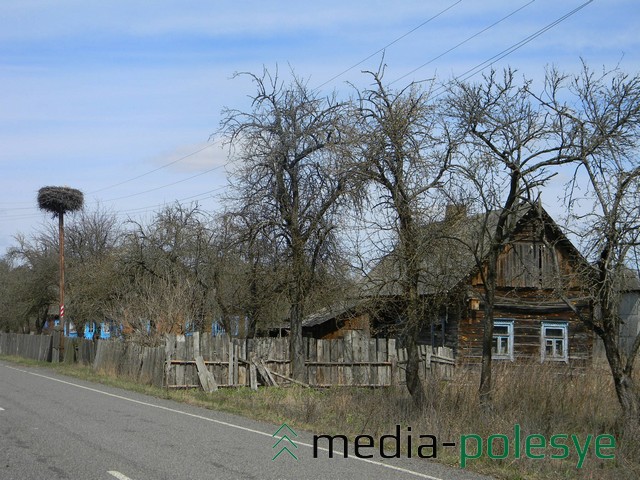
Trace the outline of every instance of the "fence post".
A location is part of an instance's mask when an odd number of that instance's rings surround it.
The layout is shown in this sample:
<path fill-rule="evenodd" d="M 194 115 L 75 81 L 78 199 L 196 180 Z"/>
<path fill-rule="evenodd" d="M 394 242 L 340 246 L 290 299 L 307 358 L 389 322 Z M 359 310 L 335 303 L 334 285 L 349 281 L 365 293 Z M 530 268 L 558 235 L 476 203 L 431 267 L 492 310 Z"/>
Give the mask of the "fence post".
<path fill-rule="evenodd" d="M 249 365 L 250 387 L 252 391 L 257 391 L 258 389 L 257 377 L 256 358 L 256 352 L 251 351 L 249 355 Z"/>
<path fill-rule="evenodd" d="M 394 387 L 398 386 L 399 382 L 398 362 L 398 358 L 395 339 L 388 339 L 388 352 L 389 360 L 391 364 L 390 381 L 390 386 Z"/>
<path fill-rule="evenodd" d="M 228 385 L 233 387 L 234 383 L 234 346 L 232 338 L 228 336 Z"/>
<path fill-rule="evenodd" d="M 172 376 L 172 368 L 171 361 L 175 351 L 175 337 L 168 333 L 165 337 L 165 386 L 169 387 Z"/>

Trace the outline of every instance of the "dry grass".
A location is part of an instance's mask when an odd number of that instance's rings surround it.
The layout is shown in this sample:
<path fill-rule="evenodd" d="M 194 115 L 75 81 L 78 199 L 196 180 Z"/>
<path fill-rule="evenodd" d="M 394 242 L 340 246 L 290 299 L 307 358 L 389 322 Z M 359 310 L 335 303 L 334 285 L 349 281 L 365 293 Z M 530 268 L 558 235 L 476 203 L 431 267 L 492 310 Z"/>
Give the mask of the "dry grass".
<path fill-rule="evenodd" d="M 428 387 L 428 406 L 422 411 L 417 411 L 404 389 L 374 389 L 338 388 L 323 390 L 313 390 L 298 388 L 262 389 L 257 394 L 244 390 L 226 390 L 211 396 L 200 394 L 200 400 L 215 408 L 225 408 L 232 403 L 234 411 L 277 423 L 285 421 L 294 426 L 319 433 L 356 435 L 365 433 L 374 437 L 393 432 L 396 425 L 400 425 L 404 434 L 411 425 L 413 438 L 421 434 L 436 435 L 440 441 L 459 441 L 461 435 L 473 433 L 485 439 L 494 434 L 506 434 L 513 443 L 514 427 L 517 423 L 521 430 L 521 443 L 528 434 L 541 434 L 547 438 L 559 434 L 575 435 L 584 444 L 588 435 L 613 434 L 616 438 L 615 460 L 600 460 L 595 455 L 592 441 L 582 468 L 575 468 L 579 458 L 572 445 L 569 458 L 562 460 L 551 460 L 549 455 L 559 451 L 547 447 L 545 460 L 507 458 L 503 460 L 491 460 L 486 456 L 469 462 L 468 468 L 506 479 L 550 479 L 565 478 L 588 479 L 640 479 L 640 437 L 619 422 L 619 408 L 608 372 L 601 370 L 578 371 L 532 364 L 516 367 L 497 366 L 494 371 L 493 407 L 489 412 L 481 408 L 476 400 L 478 371 L 459 369 L 454 379 L 448 382 L 430 380 Z M 437 459 L 453 465 L 459 465 L 459 451 L 440 448 Z"/>
<path fill-rule="evenodd" d="M 640 479 L 640 433 L 620 423 L 620 409 L 615 396 L 609 372 L 605 369 L 574 370 L 544 366 L 536 363 L 517 367 L 498 365 L 494 367 L 493 407 L 488 411 L 481 408 L 477 401 L 478 371 L 458 369 L 451 381 L 429 380 L 427 387 L 428 404 L 424 410 L 416 410 L 404 388 L 391 389 L 339 388 L 318 390 L 299 388 L 261 388 L 257 393 L 247 389 L 222 389 L 213 395 L 198 391 L 171 391 L 143 386 L 118 378 L 98 375 L 86 367 L 55 366 L 63 373 L 145 393 L 239 414 L 277 424 L 285 421 L 294 427 L 318 433 L 354 435 L 366 434 L 376 437 L 386 433 L 393 433 L 396 425 L 401 425 L 403 434 L 410 425 L 414 439 L 421 434 L 436 435 L 440 441 L 459 441 L 461 435 L 473 433 L 485 438 L 495 434 L 506 434 L 512 442 L 516 423 L 521 427 L 521 438 L 534 433 L 549 437 L 556 434 L 576 434 L 582 443 L 588 435 L 611 434 L 616 436 L 615 460 L 598 460 L 591 446 L 581 469 L 576 468 L 578 457 L 573 448 L 569 458 L 562 460 L 532 460 L 528 458 L 492 460 L 485 456 L 469 462 L 467 468 L 505 479 Z M 459 450 L 439 448 L 438 461 L 459 466 Z M 556 450 L 546 450 L 547 456 Z"/>

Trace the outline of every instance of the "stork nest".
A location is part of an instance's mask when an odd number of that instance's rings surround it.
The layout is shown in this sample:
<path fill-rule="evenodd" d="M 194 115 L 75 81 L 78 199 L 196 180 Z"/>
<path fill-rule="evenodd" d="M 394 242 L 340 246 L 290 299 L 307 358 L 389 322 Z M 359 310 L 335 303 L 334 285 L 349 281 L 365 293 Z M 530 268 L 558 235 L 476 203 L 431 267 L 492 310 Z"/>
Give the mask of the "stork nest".
<path fill-rule="evenodd" d="M 56 187 L 49 186 L 39 189 L 37 198 L 39 209 L 53 213 L 55 217 L 67 212 L 79 210 L 83 207 L 83 193 L 79 190 L 67 187 Z"/>

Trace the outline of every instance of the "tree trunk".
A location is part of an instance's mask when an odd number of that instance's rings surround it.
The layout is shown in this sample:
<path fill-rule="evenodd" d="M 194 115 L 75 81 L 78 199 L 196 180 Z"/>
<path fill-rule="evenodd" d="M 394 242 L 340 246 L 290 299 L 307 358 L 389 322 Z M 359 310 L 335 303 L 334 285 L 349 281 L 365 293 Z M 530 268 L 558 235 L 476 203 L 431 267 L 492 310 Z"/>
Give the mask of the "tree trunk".
<path fill-rule="evenodd" d="M 406 381 L 407 388 L 411 396 L 415 406 L 419 409 L 425 408 L 426 403 L 426 398 L 424 385 L 422 380 L 419 375 L 419 371 L 421 359 L 419 355 L 418 345 L 416 341 L 416 335 L 410 334 L 406 344 L 407 352 Z"/>
<path fill-rule="evenodd" d="M 302 329 L 302 324 L 304 317 L 305 285 L 305 277 L 306 271 L 304 253 L 301 242 L 294 242 L 292 249 L 293 272 L 292 301 L 290 309 L 290 352 L 291 372 L 292 378 L 298 381 L 306 382 L 305 356 Z"/>
<path fill-rule="evenodd" d="M 487 272 L 484 281 L 485 298 L 483 323 L 484 323 L 482 346 L 481 374 L 479 390 L 479 397 L 480 405 L 484 408 L 490 407 L 492 400 L 492 357 L 493 341 L 494 309 L 496 282 L 497 253 L 493 252 L 489 255 L 487 263 Z"/>
<path fill-rule="evenodd" d="M 290 313 L 291 313 L 290 322 L 289 348 L 291 367 L 291 375 L 294 380 L 305 382 L 305 356 L 302 329 L 302 311 L 300 303 L 296 302 L 291 306 Z"/>
<path fill-rule="evenodd" d="M 632 424 L 637 427 L 640 427 L 640 397 L 635 391 L 634 381 L 630 372 L 625 371 L 620 354 L 615 332 L 605 330 L 601 336 L 604 344 L 605 351 L 614 382 L 615 391 L 621 407 L 625 424 Z"/>
<path fill-rule="evenodd" d="M 420 364 L 421 360 L 418 347 L 418 339 L 421 328 L 421 313 L 419 297 L 419 283 L 420 275 L 417 263 L 420 259 L 416 243 L 418 237 L 413 228 L 413 219 L 408 213 L 408 208 L 401 217 L 401 241 L 403 252 L 403 265 L 406 270 L 404 293 L 406 301 L 406 315 L 407 323 L 405 339 L 406 339 L 407 356 L 406 379 L 407 388 L 413 400 L 415 406 L 419 409 L 424 408 L 426 401 L 424 384 L 419 375 Z"/>

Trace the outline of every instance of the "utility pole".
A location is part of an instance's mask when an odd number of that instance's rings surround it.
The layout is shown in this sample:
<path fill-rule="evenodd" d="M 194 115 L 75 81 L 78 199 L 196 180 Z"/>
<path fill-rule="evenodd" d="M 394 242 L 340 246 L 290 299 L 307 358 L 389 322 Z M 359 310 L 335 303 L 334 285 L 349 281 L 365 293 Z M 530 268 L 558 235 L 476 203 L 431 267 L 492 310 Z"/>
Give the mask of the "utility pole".
<path fill-rule="evenodd" d="M 37 201 L 40 209 L 47 211 L 53 214 L 54 218 L 58 216 L 59 226 L 59 320 L 62 331 L 60 339 L 60 352 L 64 351 L 65 317 L 65 282 L 64 269 L 65 265 L 64 258 L 64 212 L 80 210 L 83 206 L 83 193 L 78 190 L 66 187 L 44 187 L 39 190 Z"/>

